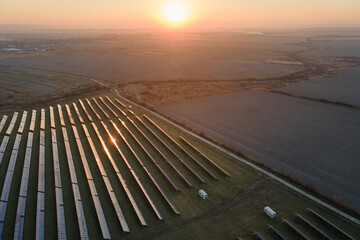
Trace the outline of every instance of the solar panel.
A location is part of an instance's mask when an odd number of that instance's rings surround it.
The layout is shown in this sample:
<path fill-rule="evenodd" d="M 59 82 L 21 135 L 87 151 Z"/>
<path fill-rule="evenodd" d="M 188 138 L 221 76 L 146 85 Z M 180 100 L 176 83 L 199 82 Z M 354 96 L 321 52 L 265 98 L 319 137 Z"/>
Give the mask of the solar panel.
<path fill-rule="evenodd" d="M 0 200 L 1 201 L 7 202 L 8 200 L 9 195 L 11 187 L 11 185 L 13 177 L 13 172 L 9 171 L 7 171 L 3 187 Z"/>
<path fill-rule="evenodd" d="M 73 118 L 71 112 L 70 108 L 68 104 L 65 104 L 65 105 L 67 112 L 69 118 L 72 125 L 73 124 L 74 126 L 75 123 Z"/>
<path fill-rule="evenodd" d="M 115 99 L 122 107 L 126 108 L 126 107 L 121 101 L 116 98 Z"/>
<path fill-rule="evenodd" d="M 52 106 L 49 107 L 50 111 L 50 119 L 51 127 L 54 128 L 55 128 L 55 123 L 54 110 Z"/>
<path fill-rule="evenodd" d="M 22 240 L 23 238 L 24 221 L 24 217 L 23 217 L 16 215 L 15 225 L 14 232 L 14 238 L 12 239 L 16 240 L 14 239 Z"/>
<path fill-rule="evenodd" d="M 93 181 L 91 180 L 88 181 L 93 200 L 99 223 L 102 232 L 103 238 L 104 239 L 111 239 L 111 236 L 108 227 L 103 210 L 101 206 L 99 197 L 98 197 L 95 185 Z"/>
<path fill-rule="evenodd" d="M 262 240 L 266 240 L 264 236 L 263 238 L 263 235 L 256 231 L 254 231 L 253 234 L 256 238 Z"/>
<path fill-rule="evenodd" d="M 45 192 L 45 165 L 43 164 L 39 164 L 38 182 L 38 191 L 41 192 Z"/>
<path fill-rule="evenodd" d="M 126 194 L 132 205 L 132 206 L 136 213 L 139 220 L 142 225 L 143 226 L 147 226 L 147 225 L 146 221 L 141 212 L 127 185 L 125 180 L 123 178 L 119 171 L 113 158 L 111 154 L 107 149 L 106 145 L 103 139 L 100 134 L 99 130 L 98 129 L 94 123 L 92 123 L 92 125 L 102 145 L 103 149 L 107 155 L 113 167 L 113 168 L 117 174 L 117 176 Z M 104 181 L 107 186 L 109 194 L 111 195 L 111 192 L 114 190 L 108 188 L 108 187 L 112 187 L 107 177 L 103 176 Z M 121 207 L 116 205 L 119 205 L 115 197 L 114 199 L 112 199 L 115 209 L 119 208 Z M 120 223 L 122 222 L 122 217 L 123 216 L 119 215 L 118 216 Z M 123 228 L 124 230 L 124 225 Z"/>
<path fill-rule="evenodd" d="M 40 127 L 41 129 L 45 130 L 45 109 L 41 109 L 41 120 Z"/>
<path fill-rule="evenodd" d="M 273 226 L 269 224 L 268 225 L 269 229 L 277 236 L 282 240 L 287 240 L 287 239 L 278 229 Z"/>
<path fill-rule="evenodd" d="M 70 146 L 69 141 L 65 140 L 64 139 L 65 148 L 67 156 L 69 171 L 70 171 L 70 175 L 74 197 L 75 204 L 78 220 L 80 235 L 82 239 L 88 239 L 88 235 L 86 223 L 82 205 L 81 202 L 81 197 L 79 189 L 77 184 L 78 182 L 72 155 Z M 63 130 L 64 135 L 68 135 L 67 132 L 66 128 L 62 127 L 62 132 Z"/>
<path fill-rule="evenodd" d="M 182 140 L 196 152 L 200 154 L 203 158 L 209 162 L 224 174 L 227 176 L 231 176 L 228 173 L 219 166 L 216 163 L 206 156 L 198 149 L 185 139 L 184 138 L 180 136 L 181 141 Z"/>
<path fill-rule="evenodd" d="M 56 134 L 56 130 L 55 129 L 51 129 L 51 133 L 52 143 L 57 143 Z"/>
<path fill-rule="evenodd" d="M 355 238 L 354 238 L 335 225 L 319 214 L 313 210 L 308 208 L 308 211 L 319 219 L 326 224 L 335 230 L 339 233 L 343 235 L 342 236 L 346 238 L 351 240 L 355 240 Z"/>
<path fill-rule="evenodd" d="M 67 239 L 66 234 L 66 229 L 65 216 L 63 202 L 63 198 L 62 189 L 60 188 L 55 188 L 56 201 L 57 217 L 57 223 L 58 235 L 58 239 L 61 239 L 65 240 Z"/>
<path fill-rule="evenodd" d="M 120 136 L 121 136 L 123 140 L 129 148 L 137 160 L 142 166 L 145 171 L 154 184 L 165 200 L 171 208 L 175 214 L 180 215 L 180 211 L 172 201 L 167 195 L 153 175 L 152 175 L 150 171 L 145 165 L 140 158 L 136 152 L 121 133 L 114 122 L 110 120 L 113 125 L 118 132 Z M 128 131 L 138 144 L 145 152 L 150 159 L 155 163 L 158 168 L 164 175 L 164 176 L 168 176 L 167 175 L 151 156 L 149 154 L 147 151 L 132 132 L 128 129 L 124 122 L 119 119 L 119 120 L 123 125 L 127 131 Z M 171 184 L 172 180 L 171 179 L 167 178 L 170 182 Z"/>
<path fill-rule="evenodd" d="M 18 130 L 19 133 L 23 133 L 24 127 L 25 125 L 28 112 L 26 111 L 24 111 L 22 116 L 20 124 Z"/>
<path fill-rule="evenodd" d="M 36 239 L 45 239 L 45 198 L 45 193 L 41 192 L 38 192 L 37 197 L 37 203 L 36 222 Z"/>
<path fill-rule="evenodd" d="M 74 196 L 75 205 L 77 214 L 78 222 L 79 226 L 80 234 L 81 239 L 88 239 L 88 235 L 84 212 L 81 200 L 80 192 L 77 184 L 72 184 L 72 185 Z"/>
<path fill-rule="evenodd" d="M 26 197 L 27 195 L 28 184 L 29 176 L 29 168 L 24 168 L 23 170 L 21 182 L 19 196 Z"/>
<path fill-rule="evenodd" d="M 195 177 L 203 183 L 207 183 L 188 165 L 177 153 L 175 153 L 170 147 L 170 146 L 163 141 L 162 142 L 173 155 L 189 170 Z M 168 137 L 171 142 L 171 139 L 176 146 L 176 142 L 171 138 L 169 138 L 170 136 L 167 135 L 164 131 L 148 118 L 144 115 L 144 117 L 150 121 L 160 132 L 164 133 L 164 135 Z M 159 140 L 161 138 L 157 135 L 156 135 Z M 143 121 L 142 123 L 146 126 L 146 125 Z M 155 135 L 154 131 L 153 134 Z M 148 129 L 150 129 L 149 126 Z"/>
<path fill-rule="evenodd" d="M 21 216 L 19 217 L 24 217 L 25 215 L 26 201 L 26 197 L 24 197 L 20 196 L 18 200 L 17 215 Z"/>
<path fill-rule="evenodd" d="M 57 106 L 58 106 L 59 117 L 60 119 L 60 124 L 63 126 L 65 126 L 65 122 L 64 119 L 61 105 L 58 104 Z"/>
<path fill-rule="evenodd" d="M 29 132 L 28 136 L 27 145 L 26 146 L 30 148 L 32 148 L 33 140 L 33 133 L 31 132 Z"/>
<path fill-rule="evenodd" d="M 302 238 L 308 240 L 310 240 L 310 238 L 308 237 L 301 231 L 287 220 L 286 219 L 282 219 L 283 222 L 287 224 L 290 228 Z"/>
<path fill-rule="evenodd" d="M 12 117 L 11 121 L 6 132 L 7 135 L 10 135 L 12 132 L 16 122 L 18 116 L 18 112 L 14 112 L 13 116 Z"/>
<path fill-rule="evenodd" d="M 97 151 L 93 142 L 90 136 L 87 128 L 86 125 L 83 124 L 82 126 L 85 132 L 89 143 L 94 157 L 99 169 L 102 176 L 107 176 L 106 172 L 103 166 Z"/>
<path fill-rule="evenodd" d="M 11 154 L 10 160 L 8 166 L 8 170 L 6 171 L 10 171 L 13 172 L 15 167 L 17 155 L 18 155 L 18 151 L 17 150 L 13 150 Z"/>
<path fill-rule="evenodd" d="M 155 213 L 160 220 L 164 220 L 164 218 L 154 202 L 147 191 L 146 190 L 137 174 L 136 173 L 133 169 L 130 163 L 121 150 L 116 142 L 117 141 L 113 141 L 114 146 L 115 146 L 122 158 L 125 163 L 129 169 L 142 191 L 152 208 Z M 123 136 L 119 129 L 114 124 L 111 120 L 118 133 L 129 148 L 137 159 L 139 160 L 136 154 Z M 109 131 L 108 127 L 106 126 L 104 122 L 101 122 L 106 131 L 111 139 L 114 139 Z"/>
<path fill-rule="evenodd" d="M 162 157 L 182 179 L 191 187 L 193 187 L 192 185 L 181 172 L 177 169 L 175 165 L 172 164 L 169 160 L 158 148 L 147 136 L 136 124 L 136 123 L 129 118 L 127 119 L 132 123 L 134 127 L 138 129 L 138 131 L 143 135 L 141 136 L 145 137 L 150 144 Z M 155 136 L 154 134 L 155 138 L 157 138 L 156 134 Z M 180 190 L 179 188 L 178 192 Z"/>
<path fill-rule="evenodd" d="M 84 121 L 80 114 L 79 110 L 76 104 L 77 103 L 73 103 L 74 108 L 81 123 L 84 123 Z"/>
<path fill-rule="evenodd" d="M 14 150 L 19 150 L 20 143 L 21 141 L 21 137 L 22 135 L 21 134 L 17 134 L 15 140 L 13 147 Z"/>
<path fill-rule="evenodd" d="M 123 116 L 126 116 L 125 112 L 124 112 L 115 104 L 114 103 L 107 95 L 106 98 L 109 102 L 110 102 L 113 107 L 114 107 L 119 111 L 120 111 Z"/>
<path fill-rule="evenodd" d="M 86 158 L 85 152 L 84 152 L 82 144 L 78 134 L 77 130 L 75 126 L 73 126 L 73 130 L 75 135 L 78 148 L 82 162 L 86 175 L 87 179 L 92 179 L 92 175 L 89 167 L 88 162 Z"/>
<path fill-rule="evenodd" d="M 101 120 L 101 118 L 97 112 L 92 105 L 90 101 L 86 98 L 86 100 L 88 104 L 92 110 L 99 120 Z"/>
<path fill-rule="evenodd" d="M 46 146 L 45 145 L 45 131 L 44 130 L 40 130 L 40 145 Z"/>
<path fill-rule="evenodd" d="M 9 136 L 4 136 L 4 137 L 0 146 L 0 153 L 4 153 L 6 149 L 9 139 Z M 0 162 L 1 164 L 1 159 Z"/>
<path fill-rule="evenodd" d="M 80 98 L 79 100 L 80 104 L 82 107 L 87 116 L 90 121 L 93 121 L 91 116 L 87 110 L 82 100 Z"/>
<path fill-rule="evenodd" d="M 122 123 L 127 131 L 129 132 L 138 144 L 143 150 L 146 154 L 160 171 L 163 175 L 176 191 L 180 191 L 179 187 L 177 186 L 164 170 L 147 150 L 144 146 L 138 139 L 125 124 L 123 121 Z M 135 126 L 131 120 L 131 119 L 128 118 L 133 127 L 137 128 L 137 130 L 141 133 L 143 137 L 145 137 L 139 129 Z M 147 137 L 146 139 L 148 140 Z"/>
<path fill-rule="evenodd" d="M 103 114 L 108 118 L 111 118 L 109 116 L 103 109 L 99 104 L 95 98 L 92 98 L 94 102 Z"/>
<path fill-rule="evenodd" d="M 105 105 L 108 110 L 110 110 L 115 117 L 118 117 L 117 113 L 104 101 L 102 97 L 99 97 L 99 98 L 104 105 Z"/>
<path fill-rule="evenodd" d="M 0 202 L 0 222 L 4 222 L 5 220 L 7 206 L 7 202 Z M 1 238 L 1 234 L 0 236 Z"/>
<path fill-rule="evenodd" d="M 331 238 L 321 230 L 317 227 L 315 226 L 309 221 L 303 217 L 299 214 L 295 213 L 296 217 L 301 220 L 301 221 L 307 225 L 313 230 L 320 235 L 321 235 L 321 237 L 325 239 L 332 240 L 332 238 Z"/>
<path fill-rule="evenodd" d="M 30 125 L 29 129 L 30 131 L 34 131 L 35 127 L 36 119 L 36 110 L 32 110 L 31 122 Z"/>
<path fill-rule="evenodd" d="M 0 123 L 0 133 L 1 133 L 4 126 L 8 118 L 7 114 L 6 116 L 5 114 L 2 118 L 1 122 Z"/>
<path fill-rule="evenodd" d="M 24 168 L 30 168 L 31 155 L 32 149 L 31 147 L 27 147 L 25 151 L 25 155 Z"/>

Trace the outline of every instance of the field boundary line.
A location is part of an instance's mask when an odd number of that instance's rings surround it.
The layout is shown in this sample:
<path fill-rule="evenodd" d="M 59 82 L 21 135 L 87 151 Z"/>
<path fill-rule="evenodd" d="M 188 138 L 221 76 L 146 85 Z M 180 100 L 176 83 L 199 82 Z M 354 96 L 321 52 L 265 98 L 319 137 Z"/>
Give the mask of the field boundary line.
<path fill-rule="evenodd" d="M 113 90 L 119 98 L 120 98 L 154 115 L 167 123 L 168 123 L 186 133 L 209 145 L 222 152 L 230 156 L 248 166 L 268 176 L 274 180 L 282 184 L 296 192 L 301 195 L 332 211 L 340 216 L 357 225 L 360 226 L 360 220 L 327 203 L 312 195 L 308 193 L 296 186 L 292 184 L 270 172 L 256 165 L 220 146 L 219 146 L 212 142 L 192 132 L 177 124 L 156 112 L 138 104 L 132 101 L 121 96 L 117 88 L 111 89 Z"/>

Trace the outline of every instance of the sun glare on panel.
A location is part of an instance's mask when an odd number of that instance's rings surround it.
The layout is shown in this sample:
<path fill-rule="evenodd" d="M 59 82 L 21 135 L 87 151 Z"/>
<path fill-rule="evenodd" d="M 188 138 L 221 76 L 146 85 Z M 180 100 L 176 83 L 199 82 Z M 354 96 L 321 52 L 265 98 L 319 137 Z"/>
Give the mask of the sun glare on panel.
<path fill-rule="evenodd" d="M 179 3 L 172 3 L 168 5 L 167 5 L 164 10 L 164 19 L 166 22 L 168 24 L 176 26 L 184 24 L 186 22 L 188 15 L 187 17 L 187 12 L 185 6 Z"/>

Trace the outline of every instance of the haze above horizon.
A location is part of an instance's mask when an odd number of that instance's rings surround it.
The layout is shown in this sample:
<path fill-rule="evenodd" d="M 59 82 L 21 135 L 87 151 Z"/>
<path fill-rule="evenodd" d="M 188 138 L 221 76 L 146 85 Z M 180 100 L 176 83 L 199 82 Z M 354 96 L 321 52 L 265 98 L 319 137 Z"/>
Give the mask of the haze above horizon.
<path fill-rule="evenodd" d="M 155 28 L 159 27 L 170 28 L 230 28 L 234 27 L 239 28 L 308 27 L 325 27 L 360 26 L 360 16 L 357 12 L 360 8 L 360 1 L 356 0 L 301 0 L 288 1 L 284 0 L 258 0 L 254 1 L 232 0 L 217 1 L 213 0 L 200 0 L 196 1 L 184 0 L 137 0 L 127 1 L 109 0 L 105 3 L 99 0 L 87 1 L 83 0 L 71 1 L 19 0 L 5 0 L 1 2 L 0 19 L 0 24 L 21 24 L 48 25 L 65 28 Z M 169 16 L 169 7 L 172 3 L 182 6 L 172 10 L 173 17 Z M 179 19 L 179 14 L 185 15 L 174 25 L 174 19 Z"/>

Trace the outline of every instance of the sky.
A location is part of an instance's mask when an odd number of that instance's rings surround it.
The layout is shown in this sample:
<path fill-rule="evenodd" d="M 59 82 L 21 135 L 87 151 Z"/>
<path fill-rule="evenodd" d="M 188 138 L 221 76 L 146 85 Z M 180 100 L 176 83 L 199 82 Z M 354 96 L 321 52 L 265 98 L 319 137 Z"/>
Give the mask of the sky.
<path fill-rule="evenodd" d="M 360 26 L 360 0 L 173 0 L 53 0 L 0 0 L 0 24 L 23 24 L 42 25 L 65 28 L 106 28 L 111 29 L 116 28 L 155 28 L 159 27 L 204 28 L 270 28 L 293 27 L 339 27 L 344 26 L 349 27 Z M 164 17 L 164 9 L 170 4 L 175 2 L 183 6 L 186 11 L 186 20 L 176 26 L 170 24 Z"/>

